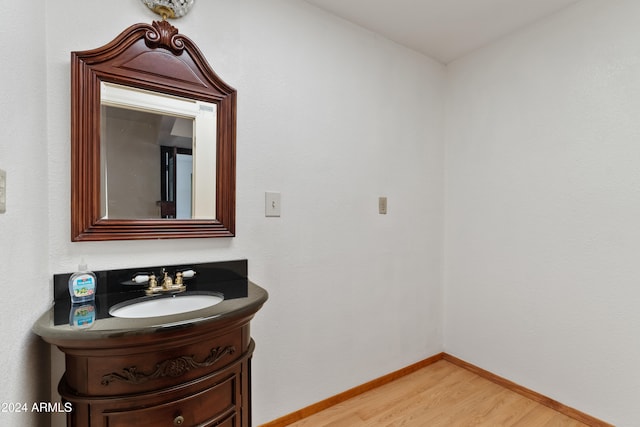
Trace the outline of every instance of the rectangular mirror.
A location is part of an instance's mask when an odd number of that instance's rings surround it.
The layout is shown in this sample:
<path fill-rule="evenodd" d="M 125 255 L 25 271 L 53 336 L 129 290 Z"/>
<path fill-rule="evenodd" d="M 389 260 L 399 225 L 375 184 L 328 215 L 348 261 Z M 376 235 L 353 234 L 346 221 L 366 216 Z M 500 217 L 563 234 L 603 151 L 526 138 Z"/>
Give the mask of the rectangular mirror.
<path fill-rule="evenodd" d="M 109 83 L 101 82 L 101 175 L 101 219 L 215 219 L 216 136 L 216 104 L 184 98 Z"/>

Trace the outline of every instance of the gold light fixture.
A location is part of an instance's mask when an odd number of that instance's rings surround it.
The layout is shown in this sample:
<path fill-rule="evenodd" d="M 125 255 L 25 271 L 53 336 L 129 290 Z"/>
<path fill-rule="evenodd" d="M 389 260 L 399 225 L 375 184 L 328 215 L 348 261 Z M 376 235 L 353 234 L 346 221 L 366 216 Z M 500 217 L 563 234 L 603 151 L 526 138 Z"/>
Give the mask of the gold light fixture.
<path fill-rule="evenodd" d="M 179 18 L 187 14 L 195 2 L 195 0 L 141 0 L 147 7 L 165 19 L 170 18 L 172 19 Z"/>

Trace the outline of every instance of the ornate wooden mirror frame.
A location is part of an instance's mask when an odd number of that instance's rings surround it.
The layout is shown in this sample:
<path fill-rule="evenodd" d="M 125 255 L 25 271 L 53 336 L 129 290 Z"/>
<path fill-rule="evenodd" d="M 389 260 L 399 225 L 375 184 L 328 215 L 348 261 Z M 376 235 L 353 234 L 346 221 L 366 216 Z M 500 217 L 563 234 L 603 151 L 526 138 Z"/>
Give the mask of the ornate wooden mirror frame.
<path fill-rule="evenodd" d="M 235 234 L 236 91 L 217 76 L 195 44 L 166 21 L 156 21 L 151 24 L 134 24 L 105 46 L 91 50 L 71 53 L 71 241 L 91 241 L 143 239 L 231 237 Z M 215 219 L 117 219 L 101 218 L 100 125 L 100 82 L 108 82 L 217 104 L 217 122 Z"/>

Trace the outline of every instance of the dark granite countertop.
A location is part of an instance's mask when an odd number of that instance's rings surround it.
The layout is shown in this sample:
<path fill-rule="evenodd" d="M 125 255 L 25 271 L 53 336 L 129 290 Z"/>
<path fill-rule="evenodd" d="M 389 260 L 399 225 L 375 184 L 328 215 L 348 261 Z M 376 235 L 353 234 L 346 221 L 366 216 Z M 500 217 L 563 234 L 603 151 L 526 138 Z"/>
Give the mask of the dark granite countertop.
<path fill-rule="evenodd" d="M 247 260 L 171 266 L 165 266 L 168 272 L 180 271 L 191 268 L 196 271 L 195 277 L 185 281 L 188 293 L 214 293 L 222 295 L 225 300 L 213 306 L 190 312 L 163 316 L 143 318 L 124 318 L 112 317 L 109 313 L 109 308 L 121 302 L 145 296 L 145 285 L 134 285 L 130 279 L 137 273 L 154 272 L 158 275 L 162 267 L 152 267 L 94 272 L 98 279 L 98 284 L 96 298 L 94 303 L 71 304 L 67 287 L 69 274 L 54 275 L 54 305 L 38 319 L 33 327 L 33 332 L 42 337 L 46 342 L 96 340 L 149 334 L 208 323 L 213 324 L 233 317 L 255 313 L 269 297 L 266 291 L 246 278 Z M 79 323 L 73 319 L 79 314 L 81 318 Z M 76 325 L 84 322 L 84 326 Z"/>

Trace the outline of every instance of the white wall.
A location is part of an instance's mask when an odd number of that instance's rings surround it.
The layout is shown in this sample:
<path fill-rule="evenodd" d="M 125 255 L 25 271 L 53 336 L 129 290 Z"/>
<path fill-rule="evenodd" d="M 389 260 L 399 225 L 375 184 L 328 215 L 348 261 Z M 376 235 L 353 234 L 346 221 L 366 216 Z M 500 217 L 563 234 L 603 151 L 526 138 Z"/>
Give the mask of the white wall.
<path fill-rule="evenodd" d="M 640 376 L 634 366 L 640 352 L 637 335 L 640 324 L 637 255 L 640 237 L 635 221 L 640 210 L 640 147 L 634 139 L 640 134 L 640 42 L 633 17 L 640 12 L 637 2 L 587 0 L 450 65 L 447 69 L 428 59 L 295 0 L 198 1 L 192 14 L 174 23 L 200 46 L 218 73 L 238 90 L 238 237 L 231 239 L 129 242 L 71 243 L 69 237 L 69 52 L 101 46 L 130 24 L 156 19 L 138 2 L 122 2 L 119 13 L 106 13 L 102 2 L 62 0 L 45 9 L 45 2 L 23 2 L 2 15 L 2 55 L 12 51 L 21 37 L 26 53 L 0 68 L 5 86 L 0 106 L 5 122 L 0 151 L 0 167 L 8 172 L 8 212 L 0 217 L 0 268 L 12 298 L 0 298 L 2 329 L 2 402 L 43 400 L 48 352 L 28 330 L 51 299 L 51 274 L 74 270 L 81 256 L 95 269 L 248 258 L 251 278 L 269 291 L 271 298 L 252 324 L 257 346 L 253 367 L 254 423 L 265 422 L 441 351 L 446 351 L 577 408 L 619 425 L 635 425 L 640 417 L 634 397 L 639 394 Z M 283 217 L 264 219 L 263 202 L 266 190 L 283 192 Z M 37 425 L 41 418 L 34 414 L 0 414 L 1 425 Z M 443 246 L 445 250 L 444 339 L 441 331 Z M 389 215 L 376 213 L 378 195 L 389 196 Z M 446 165 L 443 141 L 445 91 L 447 88 Z M 446 213 L 446 245 L 442 239 L 443 205 Z"/>
<path fill-rule="evenodd" d="M 30 412 L 32 402 L 48 400 L 49 348 L 29 332 L 31 326 L 48 305 L 51 293 L 49 282 L 47 236 L 47 150 L 45 105 L 46 101 L 46 63 L 44 59 L 44 1 L 18 2 L 3 9 L 0 19 L 0 54 L 4 58 L 0 70 L 0 79 L 3 83 L 0 99 L 0 115 L 3 121 L 0 142 L 0 168 L 7 172 L 7 211 L 0 215 L 0 281 L 3 292 L 0 302 L 0 367 L 0 403 L 27 403 Z M 35 413 L 1 412 L 0 425 L 48 425 L 48 416 Z"/>
<path fill-rule="evenodd" d="M 450 65 L 447 118 L 444 349 L 448 352 L 562 402 L 620 426 L 637 426 L 640 419 L 640 371 L 636 368 L 640 355 L 640 259 L 640 63 L 639 2 L 632 0 L 585 0 L 554 16 Z"/>
<path fill-rule="evenodd" d="M 74 270 L 81 256 L 95 269 L 248 258 L 251 278 L 270 292 L 270 299 L 251 326 L 257 346 L 253 364 L 254 423 L 258 425 L 405 366 L 441 351 L 441 306 L 444 67 L 427 58 L 335 18 L 297 0 L 198 1 L 191 13 L 174 24 L 196 42 L 219 75 L 238 90 L 237 237 L 233 239 L 202 239 L 137 242 L 70 243 L 69 235 L 69 52 L 104 45 L 130 24 L 156 19 L 139 1 L 121 2 L 116 14 L 106 10 L 102 1 L 61 0 L 47 10 L 47 129 L 49 181 L 49 233 L 51 266 L 44 276 Z M 264 191 L 282 192 L 282 218 L 264 218 Z M 389 197 L 389 215 L 377 215 L 377 197 L 383 195 Z M 49 293 L 47 281 L 42 281 L 37 289 Z M 18 336 L 27 335 L 26 321 Z"/>

